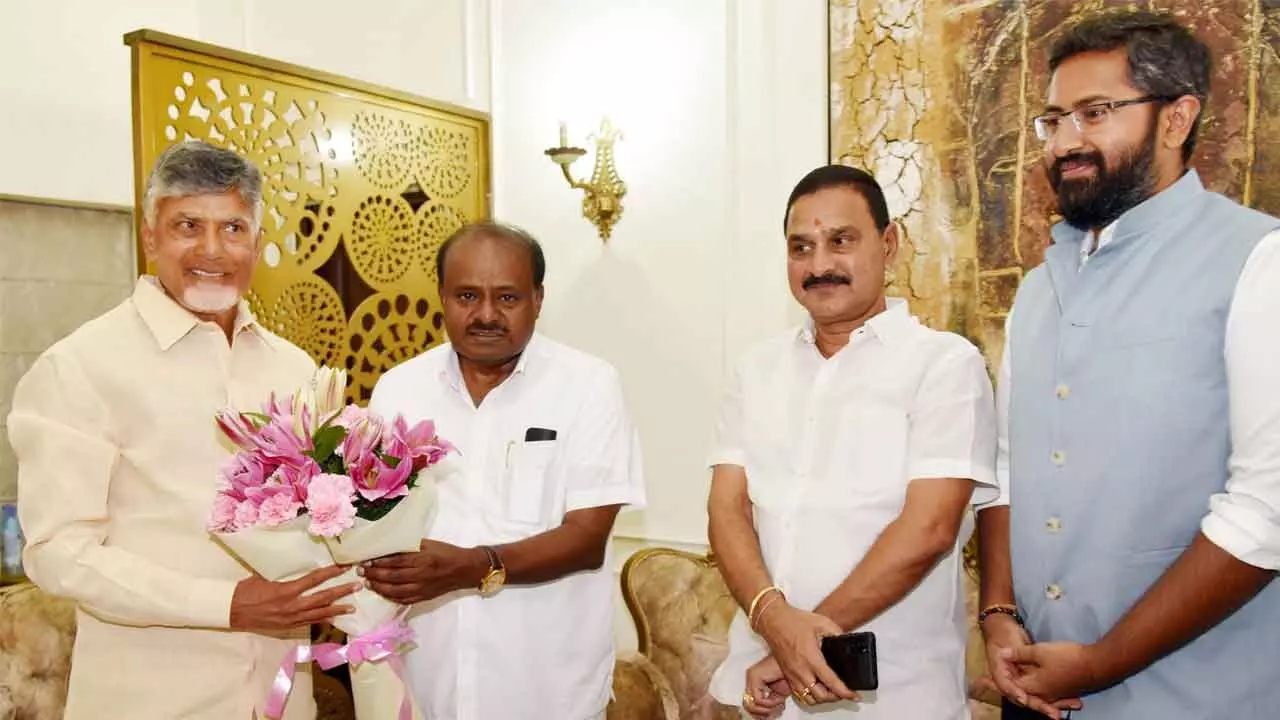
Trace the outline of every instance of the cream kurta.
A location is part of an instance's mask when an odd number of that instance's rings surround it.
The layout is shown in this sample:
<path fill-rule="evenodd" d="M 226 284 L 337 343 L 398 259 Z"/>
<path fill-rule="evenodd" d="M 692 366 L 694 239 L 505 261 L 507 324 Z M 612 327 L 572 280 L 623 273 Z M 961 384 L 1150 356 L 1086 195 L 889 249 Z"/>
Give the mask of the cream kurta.
<path fill-rule="evenodd" d="M 214 413 L 224 405 L 256 410 L 271 392 L 288 394 L 307 381 L 315 365 L 303 351 L 260 327 L 242 302 L 232 345 L 218 326 L 200 321 L 166 296 L 152 280 L 144 277 L 129 300 L 83 326 L 45 352 L 17 385 L 8 424 L 18 463 L 19 514 L 28 542 L 24 560 L 29 577 L 46 591 L 79 601 L 78 626 L 65 719 L 91 718 L 248 720 L 266 696 L 277 665 L 298 641 L 227 630 L 234 586 L 250 573 L 206 532 L 205 525 L 218 482 L 218 468 L 230 455 L 214 424 Z M 309 677 L 302 667 L 285 717 L 292 719 L 315 717 Z"/>

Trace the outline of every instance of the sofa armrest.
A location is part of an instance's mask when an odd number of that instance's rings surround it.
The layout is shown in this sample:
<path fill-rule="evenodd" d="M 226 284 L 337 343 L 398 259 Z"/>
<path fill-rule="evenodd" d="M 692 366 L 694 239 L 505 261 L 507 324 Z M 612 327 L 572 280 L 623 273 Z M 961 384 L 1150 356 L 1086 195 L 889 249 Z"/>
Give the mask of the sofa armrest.
<path fill-rule="evenodd" d="M 607 720 L 679 720 L 679 705 L 668 681 L 649 658 L 637 653 L 629 653 L 616 659 L 613 678 L 613 694 L 607 710 Z"/>

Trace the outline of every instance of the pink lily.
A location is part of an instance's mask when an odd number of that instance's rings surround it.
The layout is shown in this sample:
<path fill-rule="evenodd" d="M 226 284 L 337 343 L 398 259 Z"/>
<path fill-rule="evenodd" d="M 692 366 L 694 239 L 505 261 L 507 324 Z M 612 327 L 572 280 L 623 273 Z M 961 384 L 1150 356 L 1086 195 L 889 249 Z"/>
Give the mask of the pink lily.
<path fill-rule="evenodd" d="M 224 493 L 238 500 L 245 500 L 247 489 L 261 486 L 269 475 L 273 473 L 275 469 L 263 465 L 256 454 L 243 450 L 236 453 L 230 462 L 223 466 L 221 473 L 225 484 Z"/>
<path fill-rule="evenodd" d="M 256 437 L 259 426 L 253 417 L 228 408 L 220 410 L 215 414 L 215 420 L 221 432 L 239 448 L 252 449 L 256 446 Z"/>
<path fill-rule="evenodd" d="M 378 453 L 370 453 L 362 464 L 349 468 L 358 493 L 367 500 L 374 501 L 385 498 L 396 498 L 409 494 L 408 481 L 413 473 L 413 464 L 408 459 L 404 459 L 393 466 L 381 458 Z M 387 453 L 391 457 L 401 457 L 393 453 Z"/>
<path fill-rule="evenodd" d="M 430 420 L 422 420 L 410 428 L 403 416 L 397 416 L 393 422 L 384 432 L 384 444 L 403 448 L 404 454 L 389 452 L 387 453 L 412 463 L 415 471 L 436 464 L 446 455 L 455 449 L 450 443 L 438 437 L 434 423 Z"/>

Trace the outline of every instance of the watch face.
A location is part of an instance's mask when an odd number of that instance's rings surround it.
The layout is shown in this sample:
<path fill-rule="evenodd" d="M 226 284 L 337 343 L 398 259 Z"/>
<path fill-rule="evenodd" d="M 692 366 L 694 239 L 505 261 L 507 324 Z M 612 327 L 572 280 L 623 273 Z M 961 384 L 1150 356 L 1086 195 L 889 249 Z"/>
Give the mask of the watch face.
<path fill-rule="evenodd" d="M 494 593 L 502 587 L 505 581 L 505 570 L 491 570 L 489 574 L 483 579 L 481 589 L 482 593 L 489 594 Z"/>

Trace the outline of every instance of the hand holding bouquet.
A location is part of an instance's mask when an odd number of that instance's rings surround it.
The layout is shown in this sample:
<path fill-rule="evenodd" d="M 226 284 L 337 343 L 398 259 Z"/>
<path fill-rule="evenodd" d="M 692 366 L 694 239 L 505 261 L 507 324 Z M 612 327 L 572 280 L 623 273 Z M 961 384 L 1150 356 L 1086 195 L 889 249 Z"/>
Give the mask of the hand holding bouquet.
<path fill-rule="evenodd" d="M 222 470 L 223 484 L 215 499 L 208 524 L 211 532 L 259 574 L 270 580 L 287 580 L 332 564 L 349 565 L 395 553 L 416 551 L 427 531 L 435 499 L 434 481 L 451 470 L 448 456 L 454 447 L 437 436 L 430 420 L 411 426 L 400 416 L 390 422 L 354 405 L 342 405 L 347 374 L 322 366 L 307 386 L 283 401 L 271 396 L 260 413 L 223 410 L 216 415 L 219 428 L 239 449 Z M 417 713 L 399 675 L 402 654 L 413 638 L 402 618 L 402 607 L 365 588 L 349 597 L 354 612 L 333 619 L 333 625 L 349 635 L 349 645 L 301 648 L 297 656 L 286 658 L 265 712 L 268 718 L 280 717 L 296 664 L 314 658 L 325 668 L 350 661 L 357 717 L 367 720 L 397 717 L 407 720 Z M 358 580 L 353 569 L 320 587 L 329 587 Z"/>

